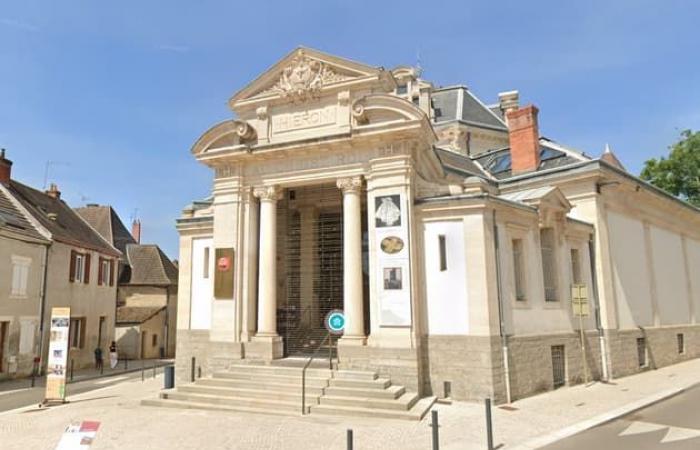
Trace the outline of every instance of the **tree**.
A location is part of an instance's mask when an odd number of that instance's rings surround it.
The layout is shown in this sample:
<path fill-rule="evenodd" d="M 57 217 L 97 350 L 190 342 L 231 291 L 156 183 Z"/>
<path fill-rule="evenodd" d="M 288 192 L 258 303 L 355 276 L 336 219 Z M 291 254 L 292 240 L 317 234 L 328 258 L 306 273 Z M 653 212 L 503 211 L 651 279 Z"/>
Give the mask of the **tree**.
<path fill-rule="evenodd" d="M 641 178 L 700 208 L 700 132 L 694 132 L 690 130 L 681 131 L 680 139 L 673 145 L 669 147 L 670 153 L 668 157 L 654 158 L 646 161 L 641 174 Z"/>

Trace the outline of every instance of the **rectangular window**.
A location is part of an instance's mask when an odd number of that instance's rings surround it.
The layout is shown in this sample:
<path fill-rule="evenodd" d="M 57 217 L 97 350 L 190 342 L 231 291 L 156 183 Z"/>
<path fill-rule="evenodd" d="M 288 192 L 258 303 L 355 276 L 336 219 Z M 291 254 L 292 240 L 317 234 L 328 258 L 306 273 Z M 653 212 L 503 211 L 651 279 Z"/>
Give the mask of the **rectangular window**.
<path fill-rule="evenodd" d="M 72 348 L 84 348 L 85 344 L 86 322 L 86 318 L 82 317 L 80 318 L 70 318 L 70 324 L 69 347 Z"/>
<path fill-rule="evenodd" d="M 678 354 L 684 354 L 685 352 L 684 338 L 684 334 L 680 333 L 678 335 L 677 333 L 677 338 Z"/>
<path fill-rule="evenodd" d="M 100 264 L 98 276 L 98 285 L 111 285 L 110 281 L 112 278 L 112 261 L 107 259 L 100 258 Z"/>
<path fill-rule="evenodd" d="M 31 259 L 19 257 L 12 255 L 12 273 L 11 296 L 16 297 L 27 297 L 27 287 L 30 268 L 31 263 Z"/>
<path fill-rule="evenodd" d="M 646 342 L 645 338 L 637 338 L 637 344 L 638 364 L 640 368 L 647 367 L 647 353 Z"/>
<path fill-rule="evenodd" d="M 558 301 L 557 273 L 554 232 L 552 228 L 542 228 L 540 231 L 540 240 L 542 259 L 542 264 L 545 293 L 545 301 Z"/>
<path fill-rule="evenodd" d="M 203 276 L 204 280 L 209 278 L 210 270 L 210 248 L 208 247 L 204 247 L 203 256 Z"/>
<path fill-rule="evenodd" d="M 396 93 L 398 95 L 404 95 L 408 92 L 408 88 L 407 84 L 399 84 L 398 86 L 397 84 Z"/>
<path fill-rule="evenodd" d="M 75 253 L 74 260 L 75 260 L 74 264 L 74 268 L 73 281 L 78 282 L 83 282 L 84 260 L 84 255 Z"/>
<path fill-rule="evenodd" d="M 526 301 L 525 286 L 525 275 L 523 257 L 524 259 L 523 250 L 523 243 L 522 239 L 513 239 L 512 242 L 513 262 L 514 274 L 514 280 L 515 296 L 517 301 Z"/>
<path fill-rule="evenodd" d="M 71 251 L 69 274 L 69 281 L 78 283 L 82 282 L 86 284 L 89 283 L 90 273 L 90 253 L 80 253 L 75 251 Z"/>
<path fill-rule="evenodd" d="M 440 271 L 447 271 L 447 266 L 446 243 L 446 235 L 438 235 L 440 266 Z"/>
<path fill-rule="evenodd" d="M 579 249 L 575 248 L 571 248 L 571 259 L 572 281 L 573 284 L 583 284 L 583 279 L 581 271 L 581 265 Z"/>
<path fill-rule="evenodd" d="M 153 334 L 152 337 L 152 347 L 156 347 L 157 346 L 158 336 L 155 334 Z"/>

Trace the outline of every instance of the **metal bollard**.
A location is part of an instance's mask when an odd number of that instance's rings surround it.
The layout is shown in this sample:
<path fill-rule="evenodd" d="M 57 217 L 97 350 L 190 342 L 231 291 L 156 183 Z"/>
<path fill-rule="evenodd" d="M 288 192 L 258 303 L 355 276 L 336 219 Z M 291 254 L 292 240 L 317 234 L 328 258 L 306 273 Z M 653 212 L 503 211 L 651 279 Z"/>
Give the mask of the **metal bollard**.
<path fill-rule="evenodd" d="M 155 380 L 156 376 L 156 364 L 154 361 L 153 366 L 153 377 Z"/>
<path fill-rule="evenodd" d="M 194 356 L 191 359 L 191 382 L 194 382 L 195 380 L 195 368 L 196 360 Z"/>
<path fill-rule="evenodd" d="M 494 450 L 493 443 L 492 419 L 491 412 L 491 398 L 487 398 L 485 401 L 486 426 L 487 438 L 487 450 Z"/>
<path fill-rule="evenodd" d="M 127 358 L 125 356 L 124 361 L 124 370 L 127 370 L 128 368 Z"/>
<path fill-rule="evenodd" d="M 201 366 L 198 366 L 198 369 L 197 378 L 202 378 L 202 370 Z"/>
<path fill-rule="evenodd" d="M 439 450 L 439 428 L 438 411 L 434 410 L 431 412 L 432 418 L 432 450 Z"/>
<path fill-rule="evenodd" d="M 145 381 L 145 363 L 143 359 L 142 360 L 142 374 L 141 372 L 142 378 L 142 382 Z"/>
<path fill-rule="evenodd" d="M 74 361 L 75 360 L 71 359 L 70 370 L 70 381 L 73 381 L 74 362 Z"/>
<path fill-rule="evenodd" d="M 351 429 L 347 429 L 347 450 L 353 450 L 354 446 L 353 439 L 353 430 Z"/>
<path fill-rule="evenodd" d="M 103 375 L 104 373 L 104 361 L 102 361 L 100 365 L 100 375 Z"/>

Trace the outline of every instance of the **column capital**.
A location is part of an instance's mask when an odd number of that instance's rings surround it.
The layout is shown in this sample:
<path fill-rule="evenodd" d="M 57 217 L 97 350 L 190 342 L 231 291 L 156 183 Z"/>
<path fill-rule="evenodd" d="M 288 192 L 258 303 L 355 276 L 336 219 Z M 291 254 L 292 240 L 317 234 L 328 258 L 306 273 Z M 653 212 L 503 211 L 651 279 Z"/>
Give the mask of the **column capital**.
<path fill-rule="evenodd" d="M 354 177 L 349 177 L 341 178 L 337 179 L 337 186 L 344 194 L 349 193 L 356 193 L 360 191 L 362 186 L 362 176 L 356 176 Z"/>
<path fill-rule="evenodd" d="M 280 199 L 282 195 L 282 189 L 277 185 L 272 185 L 268 186 L 262 186 L 254 187 L 253 191 L 253 195 L 258 198 L 262 201 L 276 201 Z"/>

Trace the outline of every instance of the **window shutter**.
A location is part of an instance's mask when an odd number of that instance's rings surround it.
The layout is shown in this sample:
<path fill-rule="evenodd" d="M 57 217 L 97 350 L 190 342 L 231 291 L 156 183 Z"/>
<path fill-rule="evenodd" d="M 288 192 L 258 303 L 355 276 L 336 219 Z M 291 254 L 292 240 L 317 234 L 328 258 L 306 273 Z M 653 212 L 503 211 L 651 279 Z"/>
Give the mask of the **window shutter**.
<path fill-rule="evenodd" d="M 86 252 L 85 256 L 84 269 L 84 283 L 87 284 L 89 283 L 91 265 L 90 262 L 90 254 Z"/>
<path fill-rule="evenodd" d="M 103 264 L 104 260 L 101 256 L 98 261 L 98 276 L 97 283 L 98 285 L 102 285 L 103 275 Z"/>
<path fill-rule="evenodd" d="M 85 344 L 86 326 L 86 318 L 82 318 L 81 320 L 80 318 L 80 327 L 79 346 L 80 348 L 84 348 Z"/>
<path fill-rule="evenodd" d="M 109 280 L 109 285 L 112 286 L 114 285 L 114 260 L 110 260 L 109 263 L 110 268 L 109 275 L 110 275 Z"/>
<path fill-rule="evenodd" d="M 75 279 L 75 274 L 76 256 L 76 252 L 72 250 L 71 251 L 70 261 L 69 268 L 69 281 L 74 283 Z"/>

